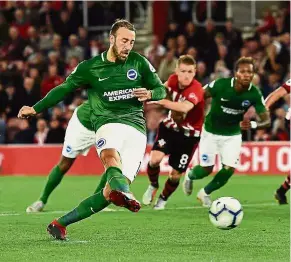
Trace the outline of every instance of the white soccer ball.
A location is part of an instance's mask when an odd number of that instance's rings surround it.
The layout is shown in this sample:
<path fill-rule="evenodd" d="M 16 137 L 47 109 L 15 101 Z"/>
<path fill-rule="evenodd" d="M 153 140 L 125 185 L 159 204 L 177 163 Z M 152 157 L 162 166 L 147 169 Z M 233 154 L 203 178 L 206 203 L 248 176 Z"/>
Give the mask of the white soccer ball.
<path fill-rule="evenodd" d="M 212 224 L 216 227 L 220 229 L 232 229 L 238 226 L 242 222 L 243 216 L 243 210 L 241 205 L 239 201 L 236 199 L 232 197 L 221 197 L 212 202 L 212 204 L 209 210 L 209 217 Z"/>

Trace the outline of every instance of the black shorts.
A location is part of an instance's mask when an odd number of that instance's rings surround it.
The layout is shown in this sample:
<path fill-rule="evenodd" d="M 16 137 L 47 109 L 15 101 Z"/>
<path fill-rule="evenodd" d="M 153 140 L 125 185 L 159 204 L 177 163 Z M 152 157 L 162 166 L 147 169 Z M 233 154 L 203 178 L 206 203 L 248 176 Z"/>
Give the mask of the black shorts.
<path fill-rule="evenodd" d="M 157 136 L 154 144 L 152 150 L 156 150 L 164 153 L 169 156 L 169 165 L 174 169 L 182 173 L 186 171 L 194 153 L 199 143 L 200 137 L 189 137 L 185 136 L 183 132 L 177 132 L 173 130 L 168 128 L 162 123 L 160 123 Z"/>

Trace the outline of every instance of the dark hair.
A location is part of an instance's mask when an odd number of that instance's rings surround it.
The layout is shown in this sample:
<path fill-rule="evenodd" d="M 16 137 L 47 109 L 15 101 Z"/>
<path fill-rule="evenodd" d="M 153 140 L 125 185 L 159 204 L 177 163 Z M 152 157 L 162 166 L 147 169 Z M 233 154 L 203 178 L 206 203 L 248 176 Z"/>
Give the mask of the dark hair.
<path fill-rule="evenodd" d="M 129 30 L 136 32 L 136 30 L 133 24 L 132 24 L 128 21 L 125 19 L 119 19 L 115 20 L 115 21 L 111 27 L 110 34 L 110 35 L 114 35 L 115 36 L 118 29 L 123 27 L 128 29 Z"/>
<path fill-rule="evenodd" d="M 253 58 L 251 57 L 242 57 L 238 59 L 235 64 L 235 72 L 237 72 L 239 68 L 239 65 L 244 64 L 249 64 L 253 65 L 254 72 L 255 70 L 255 62 Z"/>
<path fill-rule="evenodd" d="M 190 55 L 183 55 L 179 57 L 178 62 L 177 64 L 179 65 L 181 64 L 192 65 L 196 66 L 196 62 L 194 58 Z"/>

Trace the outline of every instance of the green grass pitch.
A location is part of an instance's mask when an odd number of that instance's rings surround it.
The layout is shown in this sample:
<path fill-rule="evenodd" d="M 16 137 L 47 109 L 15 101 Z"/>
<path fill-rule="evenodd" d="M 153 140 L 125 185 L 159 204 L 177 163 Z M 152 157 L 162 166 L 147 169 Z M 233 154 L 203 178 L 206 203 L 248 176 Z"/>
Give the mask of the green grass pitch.
<path fill-rule="evenodd" d="M 200 207 L 195 198 L 195 194 L 199 188 L 207 182 L 210 178 L 197 182 L 194 186 L 195 191 L 193 196 L 188 197 L 183 195 L 181 185 L 168 202 L 166 211 L 155 211 L 148 207 L 143 207 L 139 213 L 132 213 L 127 210 L 117 209 L 113 205 L 109 207 L 117 211 L 99 213 L 86 220 L 72 225 L 68 227 L 68 235 L 69 241 L 61 242 L 51 239 L 46 232 L 46 227 L 49 222 L 74 207 L 84 198 L 90 195 L 99 181 L 99 177 L 89 176 L 65 177 L 63 182 L 52 195 L 44 213 L 27 215 L 24 209 L 38 197 L 45 181 L 45 177 L 0 177 L 0 261 L 8 262 L 13 261 L 106 261 L 144 261 L 159 262 L 176 261 L 183 262 L 218 261 L 245 261 L 290 261 L 290 205 L 280 206 L 273 199 L 274 190 L 283 182 L 284 177 L 263 177 L 234 176 L 225 187 L 213 195 L 213 198 L 224 196 L 233 196 L 240 200 L 244 209 L 244 218 L 240 227 L 229 231 L 225 231 L 214 228 L 209 222 L 207 209 Z M 146 176 L 139 176 L 132 185 L 133 192 L 139 200 L 147 186 L 147 180 Z M 166 177 L 160 177 L 160 184 L 162 185 Z"/>

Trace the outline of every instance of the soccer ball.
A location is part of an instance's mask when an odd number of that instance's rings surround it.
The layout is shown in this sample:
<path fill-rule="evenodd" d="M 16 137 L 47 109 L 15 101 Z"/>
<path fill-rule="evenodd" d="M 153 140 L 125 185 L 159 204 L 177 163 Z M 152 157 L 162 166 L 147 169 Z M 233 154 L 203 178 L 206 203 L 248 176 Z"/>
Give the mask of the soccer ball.
<path fill-rule="evenodd" d="M 212 204 L 209 210 L 209 217 L 212 224 L 216 227 L 220 229 L 226 229 L 224 230 L 232 229 L 238 226 L 241 222 L 243 218 L 243 210 L 241 205 L 239 201 L 236 199 L 232 197 L 221 197 L 212 202 Z"/>

